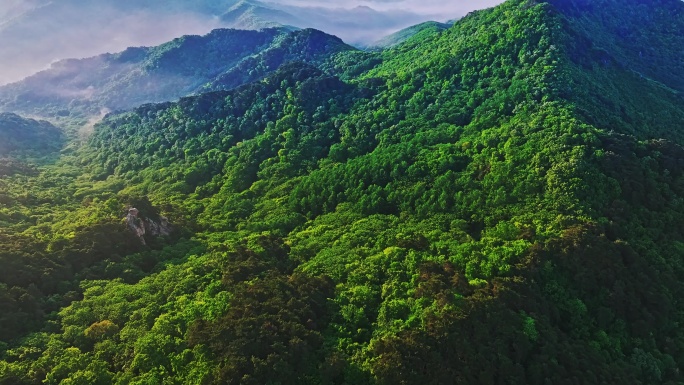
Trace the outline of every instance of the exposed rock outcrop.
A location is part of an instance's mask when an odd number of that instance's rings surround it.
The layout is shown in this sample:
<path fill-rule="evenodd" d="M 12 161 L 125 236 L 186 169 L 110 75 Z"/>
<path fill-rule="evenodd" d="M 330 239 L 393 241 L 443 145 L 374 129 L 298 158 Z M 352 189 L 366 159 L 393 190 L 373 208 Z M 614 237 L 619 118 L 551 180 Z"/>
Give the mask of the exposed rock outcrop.
<path fill-rule="evenodd" d="M 141 216 L 139 210 L 135 208 L 130 208 L 127 213 L 126 220 L 127 225 L 130 231 L 134 233 L 141 242 L 146 245 L 147 243 L 144 237 L 150 237 L 169 236 L 173 230 L 171 225 L 166 217 L 160 216 L 155 220 Z"/>

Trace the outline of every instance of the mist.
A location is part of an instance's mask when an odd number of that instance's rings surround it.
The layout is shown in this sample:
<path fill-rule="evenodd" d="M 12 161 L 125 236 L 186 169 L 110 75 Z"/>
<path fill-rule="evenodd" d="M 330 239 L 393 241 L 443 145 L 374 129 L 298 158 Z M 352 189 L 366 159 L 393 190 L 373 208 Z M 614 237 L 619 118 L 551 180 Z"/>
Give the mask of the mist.
<path fill-rule="evenodd" d="M 339 37 L 347 43 L 359 47 L 364 47 L 387 35 L 407 27 L 426 21 L 429 17 L 408 11 L 389 9 L 381 11 L 365 6 L 356 5 L 355 3 L 345 4 L 346 8 L 324 6 L 320 4 L 312 2 L 300 5 L 293 5 L 282 2 L 280 3 L 270 3 L 269 5 L 293 15 L 297 18 L 296 26 L 304 28 L 314 28 Z"/>
<path fill-rule="evenodd" d="M 51 63 L 62 59 L 88 57 L 109 52 L 119 52 L 130 46 L 151 46 L 160 44 L 182 35 L 191 34 L 204 34 L 219 26 L 218 19 L 212 15 L 202 14 L 198 12 L 179 10 L 127 9 L 101 2 L 84 2 L 73 4 L 67 1 L 54 1 L 31 7 L 28 1 L 13 0 L 13 8 L 6 4 L 0 6 L 0 70 L 0 85 L 21 79 L 49 67 Z"/>
<path fill-rule="evenodd" d="M 286 18 L 281 22 L 301 27 L 315 28 L 342 38 L 345 42 L 360 47 L 367 47 L 384 37 L 400 30 L 429 20 L 443 22 L 457 19 L 474 10 L 492 7 L 504 1 L 502 0 L 452 1 L 448 2 L 441 0 L 349 0 L 341 2 L 331 2 L 327 0 L 265 0 L 261 2 L 253 0 L 247 1 L 282 11 L 292 17 Z"/>
<path fill-rule="evenodd" d="M 186 34 L 205 34 L 218 27 L 231 26 L 223 24 L 219 16 L 239 0 L 200 0 L 196 1 L 170 0 L 1 0 L 0 5 L 0 85 L 16 81 L 50 67 L 51 63 L 68 58 L 80 58 L 121 51 L 130 46 L 155 46 Z M 472 10 L 496 5 L 499 0 L 461 1 L 445 2 L 441 0 L 356 0 L 332 3 L 321 0 L 273 0 L 257 4 L 285 11 L 292 15 L 298 27 L 312 27 L 337 36 L 351 44 L 362 46 L 405 27 L 429 20 L 444 21 L 457 18 Z"/>

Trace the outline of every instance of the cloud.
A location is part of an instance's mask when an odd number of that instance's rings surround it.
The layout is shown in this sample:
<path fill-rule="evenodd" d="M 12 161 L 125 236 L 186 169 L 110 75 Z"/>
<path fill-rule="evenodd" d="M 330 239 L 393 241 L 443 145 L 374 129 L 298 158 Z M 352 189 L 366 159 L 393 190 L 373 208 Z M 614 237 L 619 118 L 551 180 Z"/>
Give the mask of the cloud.
<path fill-rule="evenodd" d="M 306 5 L 299 5 L 280 3 L 268 3 L 269 7 L 283 11 L 287 14 L 292 16 L 292 20 L 277 20 L 286 24 L 291 23 L 296 26 L 304 28 L 314 28 L 339 37 L 349 44 L 363 46 L 372 43 L 378 39 L 403 28 L 425 21 L 428 17 L 410 12 L 398 10 L 377 11 L 367 6 L 358 6 L 349 8 L 333 7 L 320 7 L 310 2 Z"/>
<path fill-rule="evenodd" d="M 152 10 L 140 9 L 132 11 L 125 11 L 112 6 L 98 4 L 74 6 L 53 3 L 17 17 L 15 11 L 14 18 L 0 25 L 0 84 L 15 81 L 49 67 L 50 63 L 61 59 L 89 57 L 108 52 L 119 52 L 130 46 L 151 46 L 163 43 L 185 34 L 204 34 L 219 26 L 217 19 L 212 16 L 188 12 L 180 13 L 156 12 Z M 0 9 L 0 14 L 11 14 L 13 10 L 6 7 Z"/>
<path fill-rule="evenodd" d="M 471 11 L 496 5 L 504 0 L 453 1 L 447 2 L 443 0 L 355 0 L 333 3 L 323 0 L 271 0 L 268 6 L 281 9 L 293 15 L 297 15 L 301 21 L 297 26 L 315 28 L 340 37 L 346 42 L 358 46 L 365 46 L 399 30 L 426 21 L 431 20 L 444 22 L 450 20 L 459 18 Z"/>

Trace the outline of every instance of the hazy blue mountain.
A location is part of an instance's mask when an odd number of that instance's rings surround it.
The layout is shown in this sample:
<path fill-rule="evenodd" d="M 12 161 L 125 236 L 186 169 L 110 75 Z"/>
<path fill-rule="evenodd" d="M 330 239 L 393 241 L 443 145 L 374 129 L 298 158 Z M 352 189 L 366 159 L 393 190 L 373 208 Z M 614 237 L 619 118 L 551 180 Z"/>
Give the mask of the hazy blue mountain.
<path fill-rule="evenodd" d="M 346 44 L 339 38 L 314 29 L 303 29 L 279 37 L 273 43 L 256 54 L 246 58 L 231 68 L 221 73 L 201 90 L 227 90 L 259 79 L 275 71 L 284 64 L 290 62 L 302 62 L 328 68 L 330 63 L 338 53 L 349 52 L 356 52 L 360 54 L 356 49 Z"/>
<path fill-rule="evenodd" d="M 407 11 L 388 11 L 382 12 L 366 6 L 358 6 L 350 9 L 344 8 L 298 7 L 279 4 L 268 4 L 271 6 L 295 16 L 297 20 L 288 22 L 299 27 L 315 28 L 340 37 L 346 42 L 358 46 L 366 46 L 383 36 L 418 23 L 425 21 L 425 16 L 418 15 Z"/>
<path fill-rule="evenodd" d="M 53 62 L 64 59 L 89 57 L 108 52 L 117 52 L 131 46 L 154 46 L 183 35 L 196 34 L 205 34 L 216 28 L 259 29 L 267 27 L 285 26 L 300 28 L 315 28 L 340 37 L 352 44 L 365 45 L 387 34 L 416 23 L 424 21 L 424 17 L 408 12 L 380 12 L 367 7 L 347 8 L 329 8 L 296 6 L 247 0 L 164 1 L 160 0 L 132 1 L 94 0 L 90 1 L 70 0 L 49 1 L 45 0 L 9 0 L 10 3 L 0 4 L 0 84 L 16 81 L 46 68 Z"/>
<path fill-rule="evenodd" d="M 218 21 L 213 15 L 232 4 L 234 0 L 201 1 L 197 2 L 152 0 L 143 2 L 102 0 L 82 1 L 73 0 L 41 1 L 20 2 L 14 7 L 6 8 L 8 15 L 0 26 L 0 84 L 26 76 L 48 67 L 51 62 L 61 59 L 92 56 L 106 52 L 116 52 L 129 46 L 156 45 L 186 34 L 204 34 L 219 26 Z"/>
<path fill-rule="evenodd" d="M 349 43 L 359 46 L 365 46 L 374 41 L 379 37 L 414 24 L 423 20 L 423 16 L 404 11 L 380 12 L 366 6 L 359 6 L 352 8 L 340 8 L 307 7 L 261 2 L 257 0 L 241 0 L 221 15 L 221 22 L 228 27 L 252 29 L 279 26 L 292 26 L 300 28 L 315 28 L 340 37 Z"/>
<path fill-rule="evenodd" d="M 174 100 L 204 89 L 229 89 L 260 78 L 288 61 L 301 61 L 314 63 L 334 53 L 354 49 L 337 38 L 319 31 L 307 30 L 290 31 L 282 28 L 271 28 L 258 31 L 218 29 L 204 36 L 185 36 L 155 47 L 130 48 L 117 54 L 107 54 L 85 59 L 71 59 L 57 62 L 48 70 L 35 74 L 22 81 L 0 87 L 0 110 L 19 112 L 48 117 L 76 115 L 91 116 L 112 110 L 127 109 L 146 103 Z"/>
<path fill-rule="evenodd" d="M 293 15 L 284 11 L 272 8 L 260 2 L 242 0 L 237 3 L 224 12 L 220 17 L 222 24 L 233 28 L 242 29 L 256 29 L 280 26 L 288 26 L 301 25 L 302 21 Z"/>

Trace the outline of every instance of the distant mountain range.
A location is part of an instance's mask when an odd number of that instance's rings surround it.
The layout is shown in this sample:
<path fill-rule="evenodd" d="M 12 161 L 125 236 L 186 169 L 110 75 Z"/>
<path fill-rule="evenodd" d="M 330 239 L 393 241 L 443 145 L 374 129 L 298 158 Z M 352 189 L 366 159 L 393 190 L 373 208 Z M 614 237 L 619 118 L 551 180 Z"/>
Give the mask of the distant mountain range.
<path fill-rule="evenodd" d="M 301 21 L 296 17 L 285 11 L 269 7 L 262 3 L 254 1 L 239 1 L 220 15 L 221 22 L 227 26 L 238 29 L 256 29 L 280 26 L 295 26 Z"/>
<path fill-rule="evenodd" d="M 237 3 L 221 16 L 222 24 L 230 27 L 248 29 L 278 26 L 293 26 L 303 28 L 315 28 L 340 37 L 349 43 L 358 46 L 366 46 L 380 37 L 423 21 L 425 17 L 404 11 L 381 12 L 366 6 L 359 6 L 351 9 L 341 8 L 301 7 L 281 4 L 260 2 L 255 0 L 242 0 Z"/>
<path fill-rule="evenodd" d="M 318 64 L 339 52 L 356 50 L 338 38 L 313 29 L 291 31 L 284 28 L 269 28 L 258 31 L 218 29 L 204 36 L 185 36 L 159 46 L 147 48 L 131 48 L 116 54 L 105 54 L 85 59 L 70 59 L 55 63 L 50 69 L 31 76 L 22 81 L 0 87 L 0 110 L 47 117 L 75 115 L 88 116 L 99 115 L 101 111 L 128 109 L 145 103 L 169 101 L 203 90 L 230 89 L 258 79 L 275 70 L 286 62 L 295 61 Z"/>
<path fill-rule="evenodd" d="M 146 46 L 157 45 L 183 35 L 207 33 L 215 28 L 259 29 L 276 27 L 303 28 L 315 28 L 340 37 L 348 43 L 358 46 L 365 46 L 383 36 L 414 24 L 424 21 L 425 17 L 413 13 L 400 11 L 386 12 L 377 11 L 368 7 L 340 8 L 305 7 L 261 2 L 254 0 L 206 0 L 189 2 L 177 0 L 170 1 L 152 0 L 143 2 L 128 0 L 123 1 L 95 0 L 85 2 L 74 0 L 14 0 L 0 7 L 0 84 L 15 81 L 49 67 L 50 63 L 63 59 L 87 57 L 107 52 L 117 52 L 131 46 Z"/>

